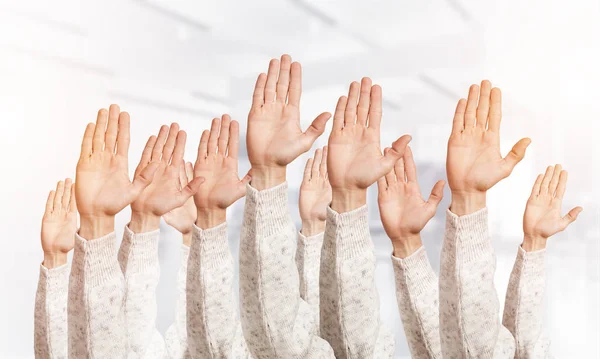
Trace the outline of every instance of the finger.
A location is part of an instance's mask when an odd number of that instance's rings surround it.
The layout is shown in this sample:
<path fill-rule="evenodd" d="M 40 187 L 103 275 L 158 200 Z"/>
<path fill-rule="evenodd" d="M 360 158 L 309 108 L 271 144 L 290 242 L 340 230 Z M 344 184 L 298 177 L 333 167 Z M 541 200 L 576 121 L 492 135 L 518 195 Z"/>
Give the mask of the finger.
<path fill-rule="evenodd" d="M 488 117 L 488 129 L 495 132 L 499 132 L 502 115 L 502 96 L 500 88 L 492 88 L 490 95 L 490 107 Z"/>
<path fill-rule="evenodd" d="M 200 187 L 205 181 L 205 177 L 196 177 L 191 181 L 178 193 L 176 197 L 178 206 L 177 207 L 183 206 L 189 198 L 197 193 Z"/>
<path fill-rule="evenodd" d="M 220 130 L 218 140 L 218 152 L 224 156 L 225 156 L 227 152 L 227 148 L 229 140 L 229 135 L 231 119 L 229 115 L 223 114 L 221 119 Z"/>
<path fill-rule="evenodd" d="M 397 181 L 402 182 L 406 182 L 405 164 L 404 157 L 402 157 L 396 162 L 394 166 L 394 170 L 396 177 Z"/>
<path fill-rule="evenodd" d="M 561 225 L 563 229 L 563 230 L 570 224 L 576 220 L 578 216 L 583 210 L 583 208 L 578 206 L 570 210 L 561 220 Z"/>
<path fill-rule="evenodd" d="M 228 157 L 236 159 L 238 158 L 239 146 L 239 123 L 235 120 L 231 122 L 229 130 L 229 136 L 227 152 Z"/>
<path fill-rule="evenodd" d="M 108 120 L 108 124 L 105 136 L 105 149 L 112 153 L 115 151 L 116 145 L 116 141 L 118 133 L 118 126 L 120 111 L 119 106 L 113 104 L 109 108 Z"/>
<path fill-rule="evenodd" d="M 56 188 L 56 192 L 54 200 L 54 204 L 53 207 L 55 211 L 58 210 L 62 209 L 62 199 L 64 194 L 65 184 L 63 181 L 59 181 L 57 184 Z"/>
<path fill-rule="evenodd" d="M 51 190 L 49 193 L 46 204 L 46 214 L 48 214 L 52 212 L 54 208 L 54 204 L 55 194 L 56 194 L 55 190 Z"/>
<path fill-rule="evenodd" d="M 467 102 L 468 101 L 462 98 L 461 98 L 458 103 L 455 112 L 453 121 L 452 132 L 455 133 L 461 133 L 464 129 L 465 114 Z"/>
<path fill-rule="evenodd" d="M 537 177 L 532 190 L 531 195 L 533 197 L 537 196 L 540 194 L 540 190 L 543 178 L 544 178 L 544 175 L 540 174 Z"/>
<path fill-rule="evenodd" d="M 443 180 L 439 180 L 441 181 L 436 182 L 427 201 L 427 205 L 431 206 L 434 210 L 437 209 L 437 208 L 443 197 L 443 190 L 445 185 L 445 181 Z"/>
<path fill-rule="evenodd" d="M 89 157 L 92 153 L 92 145 L 94 134 L 95 128 L 95 124 L 93 123 L 88 123 L 85 130 L 82 142 L 81 149 L 81 158 L 84 158 Z"/>
<path fill-rule="evenodd" d="M 172 155 L 176 145 L 177 138 L 179 131 L 179 125 L 176 123 L 172 123 L 169 129 L 169 132 L 163 149 L 162 156 L 162 161 L 167 164 L 170 163 Z"/>
<path fill-rule="evenodd" d="M 562 170 L 559 176 L 559 180 L 556 192 L 556 196 L 555 197 L 560 200 L 562 200 L 566 191 L 566 187 L 568 179 L 568 172 L 564 170 Z"/>
<path fill-rule="evenodd" d="M 300 63 L 294 61 L 291 65 L 291 70 L 288 99 L 288 104 L 295 105 L 293 106 L 299 107 L 300 103 L 301 96 L 302 90 L 302 69 Z"/>
<path fill-rule="evenodd" d="M 503 160 L 506 167 L 508 173 L 512 172 L 515 166 L 524 158 L 527 147 L 531 144 L 531 140 L 528 138 L 523 138 L 516 143 L 511 150 Z"/>
<path fill-rule="evenodd" d="M 208 146 L 207 150 L 208 155 L 212 155 L 216 154 L 218 141 L 219 138 L 220 120 L 219 118 L 214 118 L 212 121 L 210 132 L 210 136 L 208 142 Z"/>
<path fill-rule="evenodd" d="M 75 194 L 75 187 L 74 182 L 71 188 L 71 191 L 69 207 L 69 211 L 73 213 L 76 213 L 77 211 L 76 199 Z"/>
<path fill-rule="evenodd" d="M 382 88 L 378 85 L 374 85 L 371 89 L 370 105 L 369 109 L 368 120 L 368 127 L 372 128 L 376 130 L 379 130 L 382 118 Z"/>
<path fill-rule="evenodd" d="M 334 114 L 333 127 L 334 130 L 339 130 L 343 128 L 344 126 L 344 117 L 346 105 L 348 100 L 346 96 L 341 96 L 338 100 Z"/>
<path fill-rule="evenodd" d="M 66 178 L 64 186 L 64 190 L 62 198 L 62 207 L 66 210 L 68 210 L 71 199 L 72 187 L 72 181 L 70 178 Z"/>
<path fill-rule="evenodd" d="M 371 99 L 372 80 L 368 77 L 364 77 L 361 81 L 360 92 L 360 96 L 358 101 L 357 114 L 357 123 L 363 126 L 366 126 L 368 117 Z"/>
<path fill-rule="evenodd" d="M 394 183 L 401 180 L 398 177 L 398 172 L 397 174 L 393 168 L 392 170 L 388 172 L 385 176 L 385 178 L 387 186 L 389 186 Z M 384 150 L 384 157 L 390 150 L 389 146 L 388 148 L 387 146 Z"/>
<path fill-rule="evenodd" d="M 377 180 L 377 184 L 378 190 L 379 192 L 383 192 L 383 191 L 387 190 L 388 186 L 387 182 L 386 181 L 385 177 L 381 177 Z"/>
<path fill-rule="evenodd" d="M 258 77 L 256 82 L 254 91 L 252 99 L 252 107 L 255 108 L 259 108 L 264 104 L 265 88 L 267 79 L 267 75 L 265 73 L 261 73 Z"/>
<path fill-rule="evenodd" d="M 100 152 L 104 150 L 105 133 L 108 119 L 108 111 L 105 109 L 100 109 L 98 112 L 97 118 L 93 140 L 93 152 Z"/>
<path fill-rule="evenodd" d="M 187 185 L 188 181 L 187 175 L 186 172 L 186 166 L 184 162 L 183 165 L 179 167 L 178 175 L 179 177 L 179 183 L 180 185 L 179 190 L 180 190 Z"/>
<path fill-rule="evenodd" d="M 117 148 L 116 153 L 121 156 L 127 157 L 130 144 L 130 117 L 129 113 L 125 112 L 121 112 L 119 116 L 118 130 L 117 139 Z"/>
<path fill-rule="evenodd" d="M 319 177 L 319 170 L 322 159 L 322 151 L 319 147 L 315 152 L 314 158 L 312 166 L 312 170 L 311 177 L 315 178 Z"/>
<path fill-rule="evenodd" d="M 405 135 L 395 141 L 390 149 L 383 157 L 379 164 L 378 174 L 383 175 L 391 170 L 396 162 L 403 156 L 406 148 L 408 144 L 411 140 L 411 136 Z"/>
<path fill-rule="evenodd" d="M 139 171 L 140 172 L 135 176 L 133 181 L 130 185 L 126 197 L 128 203 L 132 203 L 142 192 L 148 185 L 150 185 L 154 177 L 155 173 L 159 166 L 159 162 L 151 162 Z"/>
<path fill-rule="evenodd" d="M 193 165 L 191 162 L 187 162 L 185 165 L 185 171 L 187 179 L 186 180 L 186 184 L 193 180 L 194 176 L 194 170 Z"/>
<path fill-rule="evenodd" d="M 313 162 L 313 158 L 309 158 L 306 163 L 304 172 L 304 176 L 303 180 L 306 181 L 310 181 L 311 179 L 312 170 Z"/>
<path fill-rule="evenodd" d="M 275 100 L 276 90 L 276 86 L 280 65 L 279 60 L 275 59 L 272 59 L 269 64 L 267 79 L 265 87 L 265 103 L 273 103 Z"/>
<path fill-rule="evenodd" d="M 324 145 L 323 150 L 322 158 L 319 170 L 319 175 L 325 177 L 327 174 L 327 165 L 328 147 Z"/>
<path fill-rule="evenodd" d="M 178 168 L 184 163 L 184 158 L 185 150 L 187 135 L 185 131 L 182 130 L 177 133 L 176 139 L 176 144 L 173 153 L 171 164 L 171 166 Z"/>
<path fill-rule="evenodd" d="M 346 105 L 344 117 L 344 126 L 348 126 L 355 123 L 356 119 L 357 103 L 359 95 L 360 89 L 360 84 L 354 80 L 350 85 L 349 90 L 348 96 L 348 100 Z"/>
<path fill-rule="evenodd" d="M 152 159 L 152 151 L 155 145 L 157 139 L 156 136 L 152 135 L 148 140 L 143 151 L 139 165 L 140 169 L 146 166 Z"/>
<path fill-rule="evenodd" d="M 279 74 L 276 90 L 276 101 L 278 102 L 285 103 L 287 98 L 289 86 L 291 66 L 291 57 L 285 53 L 281 58 Z"/>
<path fill-rule="evenodd" d="M 479 101 L 476 114 L 476 126 L 484 131 L 486 128 L 489 111 L 489 109 L 491 86 L 491 82 L 487 80 L 483 80 L 481 84 L 480 90 Z"/>
<path fill-rule="evenodd" d="M 479 86 L 474 84 L 470 87 L 467 101 L 467 105 L 465 113 L 465 129 L 473 128 L 475 126 L 476 118 L 476 112 L 479 95 Z"/>
<path fill-rule="evenodd" d="M 156 162 L 161 161 L 163 151 L 166 139 L 167 139 L 169 132 L 169 127 L 165 125 L 162 125 L 159 131 L 153 150 L 152 149 L 151 161 Z"/>
<path fill-rule="evenodd" d="M 325 130 L 326 125 L 327 121 L 331 118 L 331 114 L 327 112 L 321 114 L 313 121 L 308 129 L 304 133 L 304 144 L 307 151 L 311 147 L 314 142 Z"/>
<path fill-rule="evenodd" d="M 549 185 L 549 190 L 548 188 L 549 194 L 550 194 L 554 197 L 556 192 L 559 181 L 559 178 L 562 171 L 562 166 L 558 163 L 554 168 L 554 170 L 552 178 Z"/>
<path fill-rule="evenodd" d="M 413 155 L 410 146 L 406 146 L 406 149 L 403 156 L 404 160 L 405 170 L 406 174 L 407 182 L 417 182 L 417 173 Z"/>
<path fill-rule="evenodd" d="M 553 175 L 554 170 L 554 166 L 548 166 L 547 168 L 541 185 L 540 192 L 541 195 L 548 193 L 549 185 L 550 182 Z"/>
<path fill-rule="evenodd" d="M 201 159 L 205 159 L 207 157 L 207 153 L 208 141 L 210 132 L 208 130 L 204 130 L 201 136 L 201 138 L 199 144 L 197 157 L 197 161 Z"/>
<path fill-rule="evenodd" d="M 249 170 L 246 175 L 242 178 L 241 183 L 243 184 L 244 190 L 245 192 L 245 188 L 248 183 L 250 183 L 252 177 L 251 172 L 253 170 Z"/>

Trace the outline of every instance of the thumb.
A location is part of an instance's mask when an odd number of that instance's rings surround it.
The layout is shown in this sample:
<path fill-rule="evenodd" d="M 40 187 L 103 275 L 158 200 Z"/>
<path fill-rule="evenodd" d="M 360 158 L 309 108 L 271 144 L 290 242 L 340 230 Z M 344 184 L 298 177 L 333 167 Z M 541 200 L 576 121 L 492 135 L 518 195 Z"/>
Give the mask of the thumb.
<path fill-rule="evenodd" d="M 155 173 L 159 166 L 159 162 L 151 162 L 136 175 L 135 176 L 133 182 L 131 183 L 129 193 L 128 195 L 129 201 L 127 202 L 132 203 L 140 195 L 145 188 L 151 184 Z"/>
<path fill-rule="evenodd" d="M 177 201 L 178 199 L 179 206 L 182 206 L 189 198 L 197 193 L 200 187 L 205 181 L 205 177 L 196 177 L 185 186 L 180 192 L 177 196 Z"/>
<path fill-rule="evenodd" d="M 578 216 L 583 210 L 583 208 L 578 206 L 570 210 L 561 220 L 561 225 L 564 231 L 568 225 L 569 225 L 576 220 Z"/>
<path fill-rule="evenodd" d="M 427 201 L 427 206 L 433 209 L 433 212 L 435 212 L 441 201 L 443 197 L 443 190 L 445 185 L 445 181 L 444 180 L 440 180 L 435 184 Z"/>
<path fill-rule="evenodd" d="M 251 170 L 249 170 L 247 174 L 242 178 L 238 185 L 237 190 L 236 200 L 245 196 L 246 190 L 246 186 L 251 180 Z"/>
<path fill-rule="evenodd" d="M 516 143 L 511 150 L 504 159 L 505 164 L 509 174 L 510 174 L 516 165 L 524 158 L 527 147 L 531 144 L 531 139 L 527 138 L 523 138 Z"/>
<path fill-rule="evenodd" d="M 406 148 L 408 144 L 413 138 L 409 135 L 404 135 L 398 139 L 394 142 L 389 150 L 385 152 L 383 157 L 378 175 L 380 177 L 385 175 L 391 171 L 394 165 L 399 159 L 403 157 Z"/>
<path fill-rule="evenodd" d="M 331 118 L 331 113 L 325 112 L 319 115 L 311 124 L 309 128 L 304 132 L 305 144 L 306 148 L 310 148 L 315 141 L 325 130 L 326 125 L 327 121 Z"/>

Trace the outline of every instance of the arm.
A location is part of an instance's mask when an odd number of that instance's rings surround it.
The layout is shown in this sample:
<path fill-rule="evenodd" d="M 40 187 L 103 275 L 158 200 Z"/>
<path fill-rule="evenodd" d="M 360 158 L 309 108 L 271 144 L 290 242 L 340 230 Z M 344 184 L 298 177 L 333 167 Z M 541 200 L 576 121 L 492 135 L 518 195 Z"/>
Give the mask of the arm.
<path fill-rule="evenodd" d="M 550 357 L 549 349 L 550 345 L 549 341 L 542 331 L 543 323 L 543 305 L 545 286 L 545 277 L 544 262 L 547 239 L 551 236 L 566 229 L 568 225 L 574 221 L 582 210 L 581 206 L 574 208 L 562 218 L 560 213 L 567 182 L 567 172 L 559 165 L 547 168 L 545 175 L 539 175 L 535 183 L 526 207 L 523 221 L 524 239 L 518 250 L 517 257 L 510 278 L 507 291 L 503 319 L 503 324 L 508 328 L 515 338 L 516 342 L 516 359 L 545 358 Z"/>
<path fill-rule="evenodd" d="M 444 181 L 438 181 L 433 188 L 430 198 L 426 201 L 422 198 L 416 175 L 416 168 L 411 150 L 408 146 L 403 157 L 397 161 L 392 171 L 378 180 L 378 202 L 383 226 L 392 243 L 394 250 L 392 257 L 392 262 L 394 269 L 398 307 L 411 353 L 413 358 L 442 358 L 439 329 L 438 279 L 431 266 L 421 240 L 420 233 L 430 219 L 434 216 L 443 195 Z"/>
<path fill-rule="evenodd" d="M 129 116 L 126 112 L 121 113 L 118 106 L 112 104 L 109 111 L 103 109 L 99 111 L 96 124 L 88 124 L 83 140 L 80 158 L 77 167 L 77 179 L 75 186 L 77 205 L 81 220 L 81 226 L 76 239 L 69 288 L 68 324 L 69 342 L 69 357 L 80 358 L 101 357 L 122 358 L 128 356 L 128 347 L 124 301 L 125 297 L 125 281 L 116 257 L 114 226 L 114 216 L 137 198 L 150 183 L 158 166 L 154 164 L 145 165 L 135 177 L 133 183 L 129 181 L 127 160 L 129 141 Z"/>
<path fill-rule="evenodd" d="M 194 197 L 195 205 L 197 209 L 196 226 L 193 226 L 187 276 L 187 329 L 189 353 L 192 358 L 211 358 L 215 359 L 250 358 L 248 353 L 238 317 L 233 285 L 234 275 L 233 259 L 228 244 L 226 218 L 226 208 L 243 196 L 246 183 L 250 180 L 248 175 L 241 181 L 238 176 L 238 162 L 239 124 L 223 114 L 222 119 L 213 120 L 211 131 L 204 131 L 200 143 L 197 161 L 194 167 L 195 177 L 201 176 L 207 180 Z"/>
<path fill-rule="evenodd" d="M 35 299 L 34 332 L 34 349 L 36 358 L 66 358 L 68 354 L 67 329 L 67 306 L 70 266 L 67 262 L 67 253 L 74 248 L 74 238 L 77 227 L 77 210 L 75 202 L 74 188 L 70 178 L 58 183 L 56 191 L 50 191 L 42 223 L 41 238 L 44 260 L 40 268 L 40 275 Z"/>
<path fill-rule="evenodd" d="M 333 352 L 327 343 L 318 336 L 311 308 L 300 296 L 298 269 L 295 264 L 295 242 L 297 234 L 288 209 L 286 177 L 286 166 L 302 153 L 307 151 L 315 140 L 324 130 L 329 114 L 321 114 L 306 132 L 300 131 L 299 108 L 301 81 L 301 69 L 299 63 L 292 63 L 289 55 L 283 55 L 280 62 L 274 59 L 270 63 L 268 76 L 261 74 L 257 81 L 248 121 L 247 142 L 249 159 L 252 166 L 252 186 L 247 186 L 240 252 L 240 288 L 241 320 L 248 347 L 255 358 L 333 358 Z"/>
<path fill-rule="evenodd" d="M 395 141 L 386 153 L 382 154 L 380 146 L 380 129 L 382 109 L 382 94 L 380 85 L 372 86 L 370 78 L 363 78 L 361 84 L 353 82 L 350 87 L 348 97 L 342 96 L 337 105 L 328 147 L 329 151 L 327 167 L 333 195 L 331 206 L 328 211 L 325 238 L 322 251 L 320 289 L 321 334 L 333 347 L 337 358 L 376 358 L 393 357 L 394 341 L 392 334 L 380 324 L 379 299 L 375 281 L 375 258 L 374 247 L 370 237 L 366 204 L 366 191 L 368 187 L 391 170 L 395 162 L 402 156 L 411 137 L 403 136 Z"/>
<path fill-rule="evenodd" d="M 476 85 L 471 86 L 467 102 L 462 98 L 458 104 L 454 118 L 451 136 L 448 143 L 447 166 L 448 183 L 452 192 L 451 208 L 447 213 L 446 232 L 442 249 L 440 281 L 440 332 L 444 356 L 488 357 L 501 358 L 514 357 L 514 338 L 501 324 L 499 318 L 499 305 L 496 291 L 493 283 L 496 259 L 489 237 L 487 224 L 486 191 L 502 179 L 508 177 L 518 162 L 524 157 L 526 149 L 531 141 L 527 138 L 520 140 L 505 158 L 501 157 L 499 132 L 501 117 L 501 91 L 497 88 L 491 88 L 490 81 L 483 81 L 480 88 Z"/>

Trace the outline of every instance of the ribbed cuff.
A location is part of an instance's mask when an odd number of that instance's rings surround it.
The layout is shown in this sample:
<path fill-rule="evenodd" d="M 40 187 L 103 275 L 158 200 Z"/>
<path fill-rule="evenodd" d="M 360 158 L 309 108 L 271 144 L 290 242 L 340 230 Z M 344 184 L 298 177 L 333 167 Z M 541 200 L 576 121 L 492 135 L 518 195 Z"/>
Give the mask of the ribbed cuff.
<path fill-rule="evenodd" d="M 71 270 L 71 265 L 68 263 L 55 268 L 47 269 L 42 263 L 40 266 L 40 275 L 39 280 L 44 283 L 47 288 L 59 288 L 64 287 L 68 288 L 69 277 Z"/>
<path fill-rule="evenodd" d="M 399 282 L 406 284 L 410 293 L 415 295 L 419 295 L 429 290 L 433 286 L 437 285 L 438 279 L 428 259 L 425 248 L 422 245 L 419 249 L 409 256 L 403 259 L 396 257 L 392 255 L 391 257 L 394 268 L 395 275 L 404 279 Z"/>
<path fill-rule="evenodd" d="M 254 188 L 248 183 L 246 187 L 245 216 L 249 219 L 253 220 L 257 238 L 261 238 L 268 237 L 276 233 L 280 233 L 291 221 L 288 205 L 288 190 L 287 181 L 277 186 L 265 190 L 259 191 Z"/>
<path fill-rule="evenodd" d="M 110 280 L 123 276 L 117 260 L 115 238 L 115 231 L 103 237 L 89 241 L 81 237 L 76 232 L 75 239 L 75 244 L 72 264 L 73 268 L 72 272 L 75 276 L 71 275 L 71 280 L 77 281 L 82 285 L 85 283 L 93 287 L 99 286 Z"/>
<path fill-rule="evenodd" d="M 359 255 L 364 255 L 366 251 L 374 252 L 374 246 L 371 240 L 370 236 L 367 204 L 352 211 L 339 214 L 330 207 L 327 207 L 327 216 L 324 246 L 324 249 L 331 252 L 335 252 L 340 259 L 350 259 Z"/>
<path fill-rule="evenodd" d="M 446 233 L 444 245 L 449 246 L 455 250 L 457 254 L 461 256 L 466 262 L 477 258 L 485 253 L 493 250 L 489 239 L 488 228 L 488 211 L 486 207 L 469 215 L 457 216 L 448 209 L 446 219 Z"/>
<path fill-rule="evenodd" d="M 545 274 L 545 259 L 546 249 L 539 250 L 530 252 L 525 251 L 521 246 L 519 246 L 515 263 L 515 267 L 520 269 L 527 277 L 543 277 Z"/>
<path fill-rule="evenodd" d="M 318 255 L 320 256 L 324 239 L 324 232 L 308 237 L 304 236 L 301 232 L 298 232 L 298 245 L 297 251 L 302 252 L 306 256 L 313 256 Z"/>
<path fill-rule="evenodd" d="M 121 258 L 121 263 L 127 263 L 127 269 L 126 273 L 130 274 L 133 273 L 145 272 L 149 269 L 157 268 L 159 263 L 158 254 L 158 244 L 160 236 L 160 230 L 158 229 L 150 232 L 140 233 L 135 233 L 127 226 L 125 226 L 123 239 L 119 253 L 120 256 L 126 256 L 126 258 Z"/>
<path fill-rule="evenodd" d="M 223 262 L 232 260 L 232 258 L 228 242 L 227 233 L 227 223 L 225 222 L 217 226 L 204 230 L 194 225 L 191 245 L 190 250 L 190 256 L 193 252 L 198 255 L 202 266 L 207 266 L 208 268 L 221 266 Z"/>

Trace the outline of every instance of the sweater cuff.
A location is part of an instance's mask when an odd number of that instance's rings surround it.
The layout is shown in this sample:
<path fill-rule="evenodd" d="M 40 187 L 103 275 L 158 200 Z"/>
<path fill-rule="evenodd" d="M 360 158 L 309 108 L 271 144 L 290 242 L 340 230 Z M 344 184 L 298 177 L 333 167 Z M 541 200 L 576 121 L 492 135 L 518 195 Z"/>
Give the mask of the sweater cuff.
<path fill-rule="evenodd" d="M 368 251 L 373 255 L 374 247 L 370 237 L 367 204 L 352 211 L 343 213 L 338 213 L 330 207 L 327 207 L 327 216 L 325 236 L 325 240 L 323 246 L 324 250 L 335 253 L 341 260 L 350 259 L 356 256 L 363 255 Z"/>
<path fill-rule="evenodd" d="M 231 255 L 227 235 L 227 223 L 225 222 L 217 226 L 204 230 L 194 225 L 190 253 L 197 253 L 200 258 L 201 265 L 214 268 L 221 266 L 222 263 L 231 259 Z"/>
<path fill-rule="evenodd" d="M 448 209 L 446 219 L 446 229 L 445 244 L 454 249 L 464 260 L 469 261 L 478 258 L 482 254 L 493 250 L 489 239 L 488 228 L 488 211 L 486 207 L 476 212 L 462 216 L 457 216 Z"/>
<path fill-rule="evenodd" d="M 81 285 L 88 284 L 92 287 L 96 287 L 102 285 L 107 281 L 122 277 L 122 273 L 118 263 L 116 253 L 115 232 L 93 240 L 87 240 L 83 238 L 76 232 L 75 239 L 75 244 L 72 265 L 73 267 L 71 279 L 76 281 Z"/>
<path fill-rule="evenodd" d="M 71 271 L 71 267 L 69 263 L 50 269 L 46 268 L 42 263 L 40 266 L 40 274 L 39 281 L 45 285 L 47 289 L 47 292 L 49 292 L 54 288 L 58 289 L 63 288 L 68 288 L 69 276 Z"/>
<path fill-rule="evenodd" d="M 431 266 L 427 256 L 425 248 L 422 245 L 418 250 L 409 256 L 403 259 L 393 256 L 391 256 L 395 274 L 405 279 L 402 282 L 406 284 L 410 293 L 414 293 L 416 295 L 420 295 L 430 289 L 433 283 L 434 287 L 437 283 L 437 277 Z"/>
<path fill-rule="evenodd" d="M 160 230 L 158 229 L 150 232 L 140 233 L 135 233 L 127 226 L 125 226 L 123 239 L 119 252 L 119 256 L 123 256 L 120 260 L 121 263 L 126 263 L 127 271 L 123 267 L 123 272 L 132 273 L 144 272 L 151 268 L 155 268 L 158 264 L 158 246 L 160 235 Z"/>
<path fill-rule="evenodd" d="M 302 252 L 306 256 L 313 256 L 320 255 L 323 244 L 324 238 L 324 232 L 308 237 L 307 237 L 300 232 L 298 232 L 298 252 Z"/>
<path fill-rule="evenodd" d="M 281 232 L 291 221 L 289 214 L 288 203 L 288 190 L 287 181 L 277 186 L 264 190 L 260 191 L 247 184 L 246 188 L 245 217 L 252 220 L 254 223 L 257 238 L 264 238 Z"/>
<path fill-rule="evenodd" d="M 531 252 L 526 252 L 520 245 L 518 248 L 517 257 L 515 261 L 515 267 L 521 268 L 522 272 L 529 277 L 543 277 L 545 274 L 545 259 L 546 249 L 539 250 Z"/>

